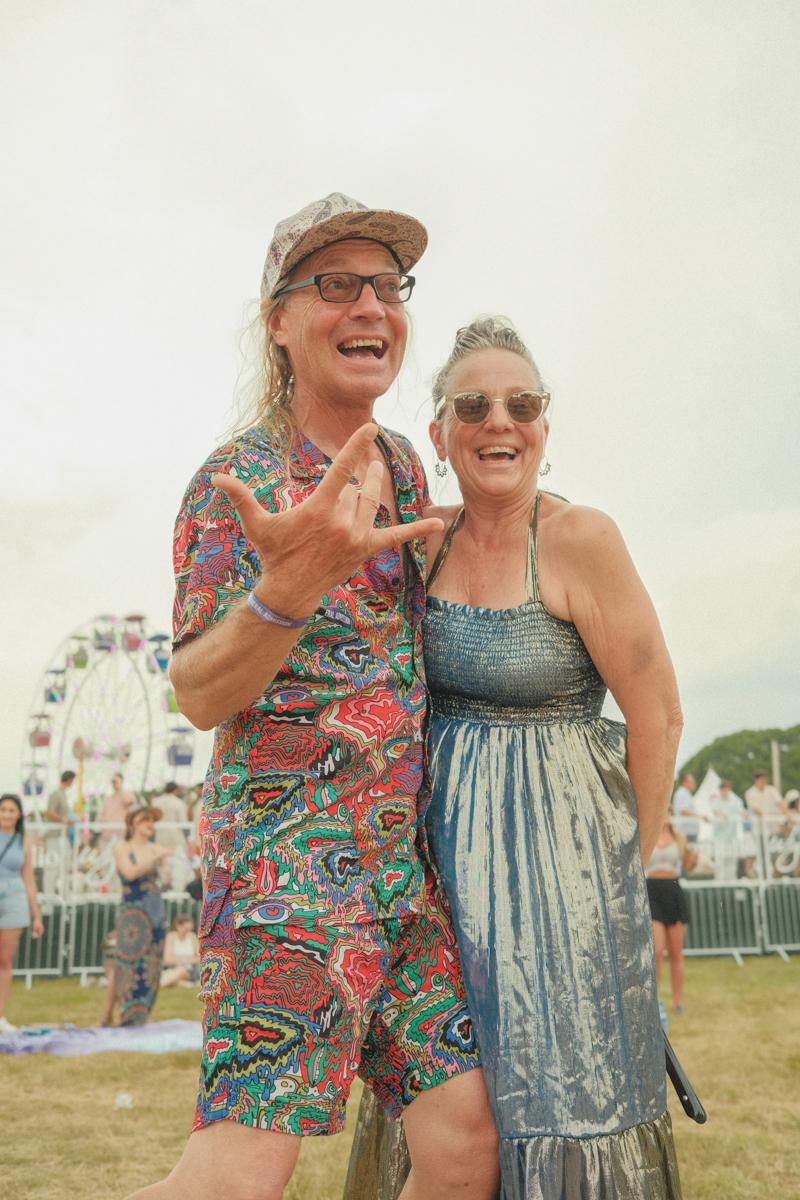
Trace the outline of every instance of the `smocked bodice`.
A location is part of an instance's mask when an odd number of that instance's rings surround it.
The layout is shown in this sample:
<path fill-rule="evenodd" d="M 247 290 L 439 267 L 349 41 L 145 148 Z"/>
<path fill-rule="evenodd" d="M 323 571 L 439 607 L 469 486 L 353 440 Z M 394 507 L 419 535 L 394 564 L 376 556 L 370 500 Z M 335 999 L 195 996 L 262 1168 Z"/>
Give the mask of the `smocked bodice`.
<path fill-rule="evenodd" d="M 590 720 L 600 716 L 607 690 L 575 626 L 552 615 L 541 602 L 538 589 L 537 532 L 540 495 L 536 497 L 531 519 L 527 571 L 528 601 L 516 607 L 496 610 L 447 601 L 429 595 L 423 629 L 425 668 L 434 714 L 506 724 Z M 463 516 L 463 509 L 449 528 L 432 568 L 428 582 L 431 586 L 444 563 Z"/>

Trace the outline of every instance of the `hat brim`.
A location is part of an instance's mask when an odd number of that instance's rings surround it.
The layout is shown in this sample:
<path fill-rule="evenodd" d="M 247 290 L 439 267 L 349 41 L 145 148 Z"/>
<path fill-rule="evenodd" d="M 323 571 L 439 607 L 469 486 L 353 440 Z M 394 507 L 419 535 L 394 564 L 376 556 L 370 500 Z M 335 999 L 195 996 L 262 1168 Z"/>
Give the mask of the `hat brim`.
<path fill-rule="evenodd" d="M 314 252 L 338 241 L 357 239 L 373 240 L 386 246 L 393 254 L 404 271 L 410 270 L 420 259 L 426 248 L 428 240 L 427 230 L 421 223 L 409 215 L 388 210 L 358 210 L 338 214 L 310 228 L 292 249 L 284 261 L 282 274 L 272 291 L 273 296 L 297 264 Z"/>
<path fill-rule="evenodd" d="M 136 809 L 129 815 L 128 819 L 132 827 L 143 816 L 151 816 L 154 821 L 159 821 L 163 816 L 163 811 L 155 806 L 147 806 Z"/>

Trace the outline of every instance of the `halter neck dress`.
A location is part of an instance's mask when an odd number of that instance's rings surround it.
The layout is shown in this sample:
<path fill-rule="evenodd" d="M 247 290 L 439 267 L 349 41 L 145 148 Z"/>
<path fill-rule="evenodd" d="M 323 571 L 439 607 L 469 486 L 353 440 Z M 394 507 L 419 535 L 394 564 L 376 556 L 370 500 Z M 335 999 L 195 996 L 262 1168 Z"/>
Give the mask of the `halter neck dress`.
<path fill-rule="evenodd" d="M 607 690 L 574 624 L 551 615 L 539 597 L 537 562 L 538 497 L 529 535 L 527 600 L 517 607 L 495 610 L 428 597 L 423 629 L 425 664 L 430 695 L 429 760 L 431 796 L 425 825 L 451 911 L 487 1089 L 500 1136 L 501 1200 L 680 1200 L 681 1190 L 666 1099 L 665 1055 L 657 1003 L 651 925 L 639 843 L 636 801 L 626 769 L 626 726 L 600 715 Z M 400 1124 L 388 1119 L 365 1089 L 344 1194 L 346 1200 L 396 1200 L 408 1171 L 408 1157 Z M 462 520 L 461 512 L 449 529 L 427 582 L 434 583 Z"/>
<path fill-rule="evenodd" d="M 551 615 L 540 600 L 537 571 L 538 495 L 529 534 L 528 600 L 515 608 L 494 610 L 428 597 L 423 637 L 431 710 L 429 745 L 432 797 L 426 821 L 430 843 L 451 908 L 486 1083 L 499 1132 L 503 1200 L 679 1200 L 680 1187 L 666 1099 L 664 1047 L 658 1012 L 650 917 L 639 845 L 636 800 L 626 769 L 625 726 L 600 716 L 607 690 L 574 624 Z M 427 584 L 430 588 L 442 566 L 461 519 L 460 513 L 448 532 Z"/>

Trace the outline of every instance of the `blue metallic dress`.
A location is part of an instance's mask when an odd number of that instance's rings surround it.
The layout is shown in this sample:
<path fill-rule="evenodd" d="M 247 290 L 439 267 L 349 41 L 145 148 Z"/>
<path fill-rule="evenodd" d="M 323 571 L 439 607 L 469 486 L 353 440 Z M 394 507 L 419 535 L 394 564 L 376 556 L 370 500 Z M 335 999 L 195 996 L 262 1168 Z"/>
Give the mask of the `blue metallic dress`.
<path fill-rule="evenodd" d="M 537 499 L 531 527 L 527 602 L 501 611 L 428 598 L 424 630 L 425 665 L 432 700 L 429 741 L 432 796 L 426 823 L 439 874 L 450 904 L 487 1087 L 500 1136 L 501 1200 L 678 1200 L 681 1194 L 665 1092 L 665 1057 L 657 1004 L 651 926 L 639 846 L 636 801 L 626 769 L 625 726 L 600 716 L 606 689 L 575 626 L 550 614 L 539 599 L 536 566 Z M 367 1098 L 361 1115 L 345 1196 L 394 1199 L 405 1169 L 398 1130 L 372 1112 Z M 447 536 L 428 580 L 432 584 L 460 522 L 460 514 Z"/>

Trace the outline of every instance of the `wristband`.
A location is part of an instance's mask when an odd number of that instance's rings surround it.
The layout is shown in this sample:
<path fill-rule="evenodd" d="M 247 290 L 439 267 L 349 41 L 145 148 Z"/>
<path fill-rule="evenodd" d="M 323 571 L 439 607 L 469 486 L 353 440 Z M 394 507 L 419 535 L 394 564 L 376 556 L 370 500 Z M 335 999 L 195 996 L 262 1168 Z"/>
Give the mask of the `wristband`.
<path fill-rule="evenodd" d="M 248 607 L 258 618 L 267 623 L 287 628 L 294 628 L 298 629 L 304 627 L 310 615 L 299 619 L 294 619 L 281 615 L 262 603 L 255 595 L 254 590 L 248 594 L 247 601 Z"/>

